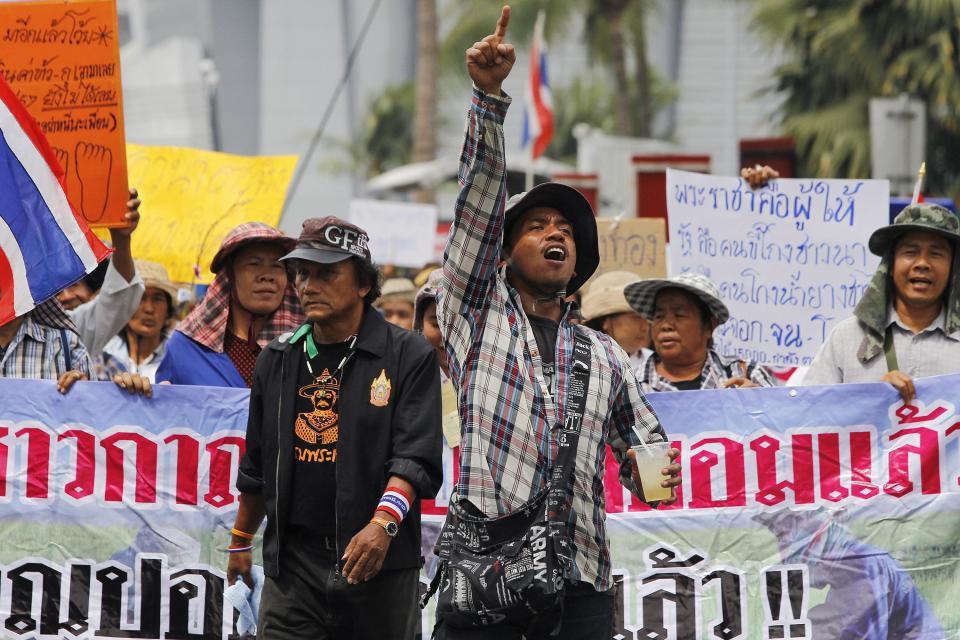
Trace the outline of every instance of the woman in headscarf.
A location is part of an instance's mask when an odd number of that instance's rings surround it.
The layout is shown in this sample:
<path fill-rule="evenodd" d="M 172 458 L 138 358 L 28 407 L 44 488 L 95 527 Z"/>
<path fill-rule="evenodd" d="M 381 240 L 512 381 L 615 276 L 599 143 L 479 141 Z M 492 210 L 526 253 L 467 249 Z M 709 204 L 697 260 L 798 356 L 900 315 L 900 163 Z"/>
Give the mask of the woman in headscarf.
<path fill-rule="evenodd" d="M 252 381 L 255 362 L 262 348 L 275 338 L 300 326 L 305 319 L 295 291 L 279 258 L 292 250 L 296 241 L 264 223 L 251 222 L 239 225 L 228 233 L 211 264 L 211 271 L 217 275 L 203 299 L 181 323 L 168 341 L 166 354 L 157 373 L 157 381 L 178 384 L 237 387 L 249 387 Z"/>

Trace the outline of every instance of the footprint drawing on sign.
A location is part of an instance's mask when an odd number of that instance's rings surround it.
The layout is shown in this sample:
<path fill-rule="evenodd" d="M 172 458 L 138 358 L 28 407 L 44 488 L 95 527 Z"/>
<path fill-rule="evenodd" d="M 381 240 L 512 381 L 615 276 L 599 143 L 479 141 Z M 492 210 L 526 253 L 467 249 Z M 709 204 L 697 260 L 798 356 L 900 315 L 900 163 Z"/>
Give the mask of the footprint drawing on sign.
<path fill-rule="evenodd" d="M 106 209 L 108 193 L 107 185 L 109 181 L 112 167 L 112 153 L 110 149 L 103 145 L 92 143 L 78 142 L 75 147 L 74 162 L 74 170 L 80 184 L 80 202 L 83 215 L 89 222 L 97 222 L 103 218 Z"/>
<path fill-rule="evenodd" d="M 52 147 L 56 158 L 65 176 L 70 175 L 68 174 L 69 168 L 69 155 L 68 151 L 59 147 Z"/>

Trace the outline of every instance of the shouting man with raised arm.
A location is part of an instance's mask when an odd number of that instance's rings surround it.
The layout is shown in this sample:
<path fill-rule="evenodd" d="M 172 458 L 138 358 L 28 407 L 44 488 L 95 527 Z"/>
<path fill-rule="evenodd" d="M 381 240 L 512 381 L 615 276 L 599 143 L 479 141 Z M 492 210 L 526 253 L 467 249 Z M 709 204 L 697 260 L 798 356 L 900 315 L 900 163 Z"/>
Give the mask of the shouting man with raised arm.
<path fill-rule="evenodd" d="M 370 304 L 379 296 L 379 272 L 371 262 L 367 233 L 339 218 L 307 219 L 295 248 L 280 259 L 290 267 L 308 323 L 272 341 L 258 357 L 253 378 L 245 451 L 236 483 L 241 495 L 229 550 L 228 578 L 231 584 L 241 575 L 249 584 L 255 534 L 266 516 L 263 552 L 265 578 L 256 637 L 265 640 L 390 638 L 412 640 L 418 625 L 418 575 L 421 564 L 419 497 L 434 497 L 441 480 L 440 383 L 436 352 L 421 336 L 389 324 Z"/>
<path fill-rule="evenodd" d="M 459 592 L 458 576 L 449 571 L 441 581 L 436 638 L 610 638 L 614 612 L 610 554 L 604 526 L 604 442 L 609 442 L 622 466 L 621 481 L 642 498 L 630 444 L 664 440 L 664 431 L 638 388 L 627 354 L 606 336 L 570 323 L 570 307 L 563 298 L 579 289 L 599 265 L 595 217 L 587 200 L 574 189 L 557 183 L 543 184 L 507 200 L 504 159 L 503 121 L 511 99 L 500 90 L 515 60 L 514 48 L 503 41 L 511 9 L 504 7 L 494 33 L 466 51 L 467 67 L 474 86 L 459 174 L 461 188 L 437 292 L 438 313 L 449 356 L 449 371 L 457 391 L 462 432 L 460 471 L 455 502 L 490 519 L 514 512 L 547 489 L 561 445 L 565 452 L 574 404 L 577 408 L 577 443 L 572 452 L 573 482 L 566 485 L 566 517 L 560 525 L 572 547 L 572 562 L 563 577 L 562 613 L 556 608 L 518 622 L 487 615 L 483 626 L 468 627 L 442 612 L 444 590 Z M 679 465 L 663 463 L 664 487 L 679 484 Z"/>

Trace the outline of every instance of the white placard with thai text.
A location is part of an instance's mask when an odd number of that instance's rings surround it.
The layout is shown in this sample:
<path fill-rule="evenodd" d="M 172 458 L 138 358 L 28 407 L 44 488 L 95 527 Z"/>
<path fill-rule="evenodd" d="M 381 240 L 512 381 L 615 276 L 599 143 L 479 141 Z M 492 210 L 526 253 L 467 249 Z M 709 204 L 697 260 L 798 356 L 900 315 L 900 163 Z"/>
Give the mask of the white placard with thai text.
<path fill-rule="evenodd" d="M 889 181 L 879 180 L 778 179 L 755 191 L 740 177 L 721 177 L 667 169 L 667 193 L 670 241 L 669 262 L 671 275 L 691 270 L 708 276 L 718 286 L 732 317 L 714 333 L 715 348 L 722 354 L 734 354 L 766 364 L 785 367 L 809 364 L 835 324 L 851 315 L 867 287 L 880 260 L 867 249 L 868 238 L 874 230 L 889 223 Z"/>
<path fill-rule="evenodd" d="M 405 267 L 420 267 L 433 260 L 438 213 L 436 205 L 418 204 L 389 201 L 363 200 L 353 200 L 350 205 L 349 214 L 350 221 L 367 232 L 370 238 L 369 244 L 374 262 L 381 264 L 389 264 Z"/>

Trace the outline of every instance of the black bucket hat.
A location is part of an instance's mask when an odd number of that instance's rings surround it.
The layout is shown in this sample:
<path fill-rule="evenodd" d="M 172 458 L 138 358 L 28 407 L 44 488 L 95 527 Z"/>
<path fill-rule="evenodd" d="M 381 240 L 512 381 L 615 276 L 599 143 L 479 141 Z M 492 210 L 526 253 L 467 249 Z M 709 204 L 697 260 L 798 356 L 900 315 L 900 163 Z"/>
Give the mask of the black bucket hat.
<path fill-rule="evenodd" d="M 554 182 L 548 182 L 536 186 L 528 191 L 512 196 L 506 204 L 505 211 L 504 238 L 508 237 L 511 227 L 524 212 L 537 207 L 550 207 L 559 211 L 570 223 L 573 229 L 573 236 L 577 251 L 577 258 L 574 275 L 568 284 L 566 291 L 568 295 L 577 291 L 593 274 L 599 265 L 600 260 L 596 219 L 590 203 L 578 190 L 565 184 Z"/>

